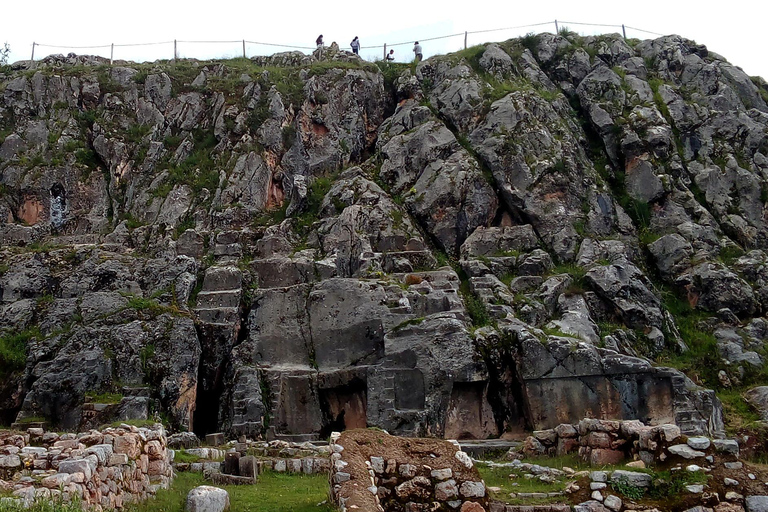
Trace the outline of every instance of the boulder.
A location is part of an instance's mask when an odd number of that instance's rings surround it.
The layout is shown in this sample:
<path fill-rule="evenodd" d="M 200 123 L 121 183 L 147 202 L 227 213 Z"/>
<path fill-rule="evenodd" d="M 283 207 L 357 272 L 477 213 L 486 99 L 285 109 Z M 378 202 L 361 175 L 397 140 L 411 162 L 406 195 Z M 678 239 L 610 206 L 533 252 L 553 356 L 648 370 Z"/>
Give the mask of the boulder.
<path fill-rule="evenodd" d="M 230 501 L 229 494 L 223 489 L 210 486 L 199 486 L 190 490 L 187 495 L 185 507 L 185 512 L 224 512 L 230 509 Z"/>

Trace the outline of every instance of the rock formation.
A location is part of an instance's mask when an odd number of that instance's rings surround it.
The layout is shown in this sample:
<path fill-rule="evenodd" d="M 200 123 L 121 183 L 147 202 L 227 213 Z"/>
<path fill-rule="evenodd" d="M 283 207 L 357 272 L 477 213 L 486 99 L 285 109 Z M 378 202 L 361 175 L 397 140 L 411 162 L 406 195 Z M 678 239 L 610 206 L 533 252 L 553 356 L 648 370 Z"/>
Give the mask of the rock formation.
<path fill-rule="evenodd" d="M 763 362 L 768 298 L 766 196 L 768 173 L 768 88 L 704 47 L 675 35 L 646 41 L 544 34 L 474 48 L 408 66 L 379 68 L 341 50 L 315 57 L 293 52 L 232 62 L 105 63 L 98 58 L 54 55 L 30 68 L 23 62 L 0 73 L 0 423 L 39 419 L 70 430 L 84 424 L 100 394 L 117 394 L 124 413 L 163 417 L 174 429 L 307 439 L 370 424 L 400 434 L 482 438 L 531 428 L 544 429 L 590 417 L 678 424 L 685 433 L 716 435 L 724 429 L 720 402 L 706 386 L 720 386 L 717 375 L 746 384 Z M 680 360 L 692 378 L 663 364 Z"/>

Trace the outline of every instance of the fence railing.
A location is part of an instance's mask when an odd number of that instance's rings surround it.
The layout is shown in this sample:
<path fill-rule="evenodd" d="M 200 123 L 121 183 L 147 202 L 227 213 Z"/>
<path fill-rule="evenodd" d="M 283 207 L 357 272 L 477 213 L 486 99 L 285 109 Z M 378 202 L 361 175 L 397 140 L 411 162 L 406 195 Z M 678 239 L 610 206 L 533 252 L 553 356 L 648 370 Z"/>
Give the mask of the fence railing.
<path fill-rule="evenodd" d="M 166 45 L 173 48 L 173 59 L 179 59 L 179 45 L 193 45 L 202 44 L 211 45 L 224 44 L 241 46 L 243 58 L 263 54 L 257 53 L 248 54 L 247 50 L 248 46 L 257 46 L 314 51 L 316 47 L 253 41 L 245 39 L 239 40 L 210 40 L 206 41 L 174 40 L 140 43 L 112 43 L 100 45 L 74 46 L 57 45 L 33 42 L 32 47 L 31 60 L 34 61 L 36 48 L 47 48 L 67 50 L 86 50 L 109 49 L 109 59 L 111 65 L 115 58 L 115 49 L 134 47 L 141 47 Z M 556 33 L 571 26 L 583 26 L 620 29 L 623 37 L 627 39 L 627 30 L 658 36 L 664 35 L 658 33 L 622 24 L 600 24 L 553 20 L 546 22 L 499 28 L 462 32 L 440 36 L 414 39 L 404 42 L 374 44 L 365 46 L 365 50 L 376 49 L 383 49 L 383 57 L 386 58 L 387 50 L 399 46 L 412 45 L 414 40 L 425 42 L 462 37 L 465 50 L 468 46 L 468 39 L 470 35 L 482 34 L 494 32 L 517 30 L 531 28 L 544 32 L 542 27 L 553 26 Z"/>

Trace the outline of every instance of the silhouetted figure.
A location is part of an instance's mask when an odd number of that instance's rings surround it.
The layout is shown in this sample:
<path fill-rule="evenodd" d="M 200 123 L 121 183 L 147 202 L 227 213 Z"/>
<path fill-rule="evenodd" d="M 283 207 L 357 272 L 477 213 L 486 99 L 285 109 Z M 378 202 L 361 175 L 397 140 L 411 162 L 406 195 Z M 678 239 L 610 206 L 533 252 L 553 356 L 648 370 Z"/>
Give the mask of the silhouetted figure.
<path fill-rule="evenodd" d="M 351 47 L 354 54 L 359 55 L 360 43 L 357 35 L 355 37 L 350 44 Z"/>

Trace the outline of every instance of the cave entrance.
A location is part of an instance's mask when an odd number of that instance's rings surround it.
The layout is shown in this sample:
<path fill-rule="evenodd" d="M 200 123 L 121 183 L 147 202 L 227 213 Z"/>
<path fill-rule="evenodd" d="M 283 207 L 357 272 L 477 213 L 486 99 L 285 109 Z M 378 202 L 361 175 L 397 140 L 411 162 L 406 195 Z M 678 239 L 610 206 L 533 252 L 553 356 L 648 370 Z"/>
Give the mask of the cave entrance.
<path fill-rule="evenodd" d="M 450 439 L 485 439 L 491 437 L 498 437 L 499 433 L 494 417 L 493 411 L 488 401 L 488 383 L 484 381 L 476 382 L 454 382 L 446 417 L 445 438 Z"/>
<path fill-rule="evenodd" d="M 320 438 L 327 438 L 331 432 L 357 428 L 367 428 L 367 385 L 361 378 L 354 378 L 345 385 L 320 390 L 320 401 L 323 414 L 323 426 L 320 432 Z"/>
<path fill-rule="evenodd" d="M 207 434 L 219 432 L 219 425 L 218 421 L 220 396 L 220 392 L 217 389 L 211 390 L 198 389 L 195 410 L 192 417 L 192 430 L 199 438 L 204 439 Z"/>

